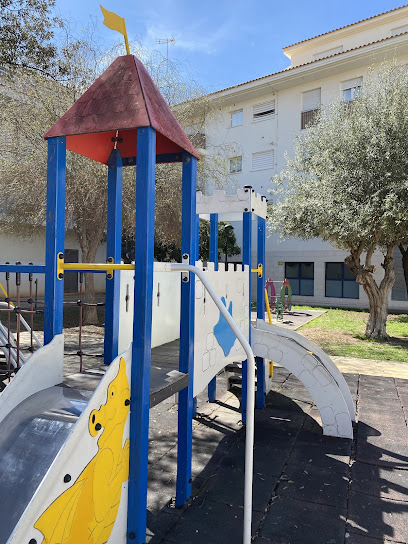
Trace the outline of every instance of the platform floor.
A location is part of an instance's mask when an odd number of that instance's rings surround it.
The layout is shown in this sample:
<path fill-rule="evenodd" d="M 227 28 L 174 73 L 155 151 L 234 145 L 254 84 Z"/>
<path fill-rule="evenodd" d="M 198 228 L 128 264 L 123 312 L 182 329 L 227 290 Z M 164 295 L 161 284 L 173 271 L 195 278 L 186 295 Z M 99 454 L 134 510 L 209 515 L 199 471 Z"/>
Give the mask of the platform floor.
<path fill-rule="evenodd" d="M 266 408 L 256 411 L 253 530 L 255 544 L 353 544 L 408 543 L 408 380 L 352 374 L 345 375 L 357 407 L 358 420 L 353 441 L 322 436 L 319 424 L 319 415 L 303 385 L 283 368 L 276 368 L 274 390 L 268 395 Z M 198 400 L 198 415 L 193 424 L 193 497 L 181 511 L 173 507 L 176 477 L 177 408 L 170 399 L 152 409 L 150 423 L 149 481 L 147 522 L 148 528 L 147 542 L 154 544 L 216 544 L 241 542 L 244 470 L 244 432 L 240 419 L 239 392 L 227 392 L 224 378 L 218 377 L 218 403 L 209 405 L 203 393 Z"/>

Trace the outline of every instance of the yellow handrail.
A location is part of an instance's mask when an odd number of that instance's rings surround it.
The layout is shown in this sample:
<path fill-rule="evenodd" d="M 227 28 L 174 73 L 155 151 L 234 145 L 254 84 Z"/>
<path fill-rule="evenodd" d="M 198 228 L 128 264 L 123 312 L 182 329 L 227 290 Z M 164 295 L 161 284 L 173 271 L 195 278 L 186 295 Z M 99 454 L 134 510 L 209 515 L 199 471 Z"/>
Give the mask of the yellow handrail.
<path fill-rule="evenodd" d="M 267 290 L 265 287 L 265 300 L 268 316 L 269 324 L 273 325 L 272 324 L 272 318 L 271 314 L 269 301 L 268 296 Z M 269 362 L 269 376 L 272 377 L 273 377 L 273 362 L 271 359 Z"/>

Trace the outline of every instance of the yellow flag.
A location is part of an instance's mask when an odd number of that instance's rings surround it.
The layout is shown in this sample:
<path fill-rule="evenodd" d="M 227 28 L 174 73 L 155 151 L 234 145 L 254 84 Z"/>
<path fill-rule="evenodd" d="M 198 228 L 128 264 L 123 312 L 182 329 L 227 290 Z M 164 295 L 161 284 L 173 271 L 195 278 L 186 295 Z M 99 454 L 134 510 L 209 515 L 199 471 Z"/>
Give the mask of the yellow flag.
<path fill-rule="evenodd" d="M 127 54 L 130 54 L 127 33 L 126 28 L 125 19 L 121 17 L 115 13 L 107 10 L 100 5 L 104 18 L 103 24 L 111 29 L 119 32 L 124 35 Z"/>

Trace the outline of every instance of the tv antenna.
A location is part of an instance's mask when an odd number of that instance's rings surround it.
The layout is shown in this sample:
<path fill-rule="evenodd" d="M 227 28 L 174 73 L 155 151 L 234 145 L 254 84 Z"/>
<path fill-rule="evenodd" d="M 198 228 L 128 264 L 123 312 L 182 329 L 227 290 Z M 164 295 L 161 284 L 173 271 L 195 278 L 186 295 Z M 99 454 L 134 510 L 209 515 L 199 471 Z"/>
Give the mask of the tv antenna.
<path fill-rule="evenodd" d="M 156 43 L 159 44 L 166 44 L 167 52 L 167 61 L 168 63 L 169 53 L 169 46 L 170 42 L 173 46 L 174 45 L 176 41 L 174 37 L 172 36 L 171 38 L 159 39 L 156 40 Z"/>

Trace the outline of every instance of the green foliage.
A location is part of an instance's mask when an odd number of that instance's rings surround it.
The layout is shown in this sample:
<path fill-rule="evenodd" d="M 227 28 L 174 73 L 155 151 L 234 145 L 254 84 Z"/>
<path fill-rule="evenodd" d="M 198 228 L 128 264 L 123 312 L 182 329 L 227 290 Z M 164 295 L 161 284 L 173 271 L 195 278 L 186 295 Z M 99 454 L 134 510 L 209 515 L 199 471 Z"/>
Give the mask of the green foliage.
<path fill-rule="evenodd" d="M 12 70 L 18 67 L 33 69 L 48 74 L 55 69 L 56 49 L 53 39 L 53 27 L 58 24 L 58 20 L 52 16 L 52 9 L 55 4 L 55 0 L 0 0 L 0 67 Z"/>
<path fill-rule="evenodd" d="M 277 206 L 271 210 L 270 228 L 280 231 L 285 236 L 295 236 L 305 239 L 319 237 L 342 249 L 359 248 L 367 250 L 374 245 L 384 248 L 389 244 L 397 245 L 408 240 L 408 140 L 406 136 L 408 129 L 408 70 L 393 66 L 385 66 L 377 76 L 371 74 L 364 86 L 364 91 L 354 102 L 332 104 L 322 115 L 317 124 L 304 131 L 296 138 L 294 158 L 287 158 L 286 167 L 275 180 L 278 197 Z"/>
<path fill-rule="evenodd" d="M 221 256 L 227 251 L 229 257 L 241 254 L 241 249 L 236 243 L 236 237 L 233 229 L 224 228 L 229 224 L 225 222 L 219 222 L 218 243 L 218 259 L 221 260 Z M 205 261 L 209 261 L 210 235 L 210 222 L 200 218 L 199 227 L 199 259 Z"/>

